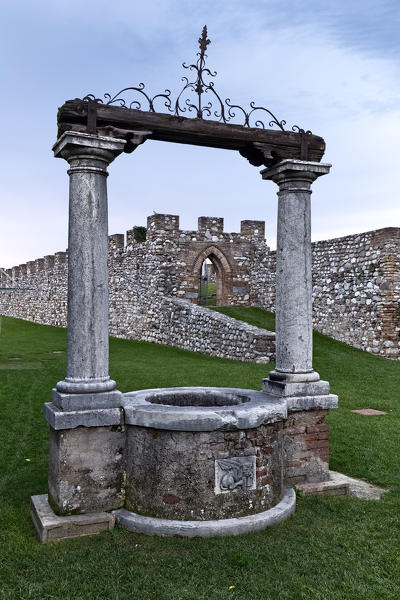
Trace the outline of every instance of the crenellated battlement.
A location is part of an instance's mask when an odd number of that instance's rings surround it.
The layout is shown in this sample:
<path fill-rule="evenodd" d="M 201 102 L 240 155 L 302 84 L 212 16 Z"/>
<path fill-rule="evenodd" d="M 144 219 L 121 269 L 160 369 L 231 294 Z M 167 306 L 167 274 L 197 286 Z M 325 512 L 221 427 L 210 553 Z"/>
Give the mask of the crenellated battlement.
<path fill-rule="evenodd" d="M 11 280 L 15 281 L 28 276 L 37 275 L 41 273 L 51 273 L 61 265 L 66 264 L 68 259 L 68 251 L 63 252 L 57 252 L 53 255 L 49 255 L 6 269 L 0 270 L 0 284 L 3 286 L 6 282 L 10 283 Z"/>
<path fill-rule="evenodd" d="M 219 241 L 224 239 L 245 238 L 256 238 L 263 240 L 265 236 L 265 221 L 245 220 L 240 222 L 240 232 L 224 232 L 224 219 L 220 217 L 199 216 L 198 221 L 198 225 L 197 230 L 181 230 L 179 227 L 179 216 L 168 214 L 155 214 L 147 217 L 147 239 L 151 240 L 164 237 L 168 237 L 169 240 L 184 241 L 199 241 L 206 240 Z"/>
<path fill-rule="evenodd" d="M 170 214 L 161 214 L 155 213 L 147 217 L 147 231 L 148 239 L 152 239 L 153 236 L 162 232 L 179 232 L 179 216 Z"/>
<path fill-rule="evenodd" d="M 207 217 L 203 216 L 198 218 L 198 228 L 197 233 L 200 235 L 204 235 L 208 234 L 215 235 L 222 234 L 224 227 L 224 219 L 219 217 Z"/>
<path fill-rule="evenodd" d="M 253 239 L 264 240 L 265 232 L 265 221 L 245 220 L 240 222 L 240 232 L 234 232 L 230 233 L 224 232 L 224 219 L 220 217 L 208 217 L 202 216 L 198 218 L 198 230 L 180 230 L 179 225 L 179 216 L 170 214 L 154 214 L 147 217 L 147 237 L 146 242 L 151 242 L 164 237 L 170 241 L 178 244 L 192 242 L 211 242 L 236 241 L 240 243 L 244 238 L 249 240 Z M 18 265 L 6 270 L 13 279 L 44 272 L 51 272 L 68 261 L 68 251 L 58 252 Z M 144 242 L 137 242 L 134 238 L 133 229 L 128 229 L 125 234 L 117 233 L 108 236 L 109 251 L 124 251 Z M 0 282 L 3 283 L 3 274 L 0 273 Z"/>

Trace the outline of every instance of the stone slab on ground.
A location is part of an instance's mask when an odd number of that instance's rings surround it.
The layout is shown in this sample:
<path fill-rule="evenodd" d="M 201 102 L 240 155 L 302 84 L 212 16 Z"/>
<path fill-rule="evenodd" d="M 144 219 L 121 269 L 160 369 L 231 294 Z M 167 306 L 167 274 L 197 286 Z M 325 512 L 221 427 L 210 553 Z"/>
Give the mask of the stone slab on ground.
<path fill-rule="evenodd" d="M 306 496 L 349 496 L 362 499 L 375 500 L 379 500 L 383 494 L 387 492 L 388 489 L 377 486 L 363 480 L 349 477 L 347 475 L 332 471 L 329 472 L 329 480 L 323 482 L 298 484 L 296 487 Z"/>
<path fill-rule="evenodd" d="M 366 408 L 368 409 L 351 410 L 352 413 L 356 413 L 369 416 L 380 415 L 384 415 L 388 414 L 387 412 L 374 409 L 372 409 Z"/>
<path fill-rule="evenodd" d="M 44 543 L 71 538 L 81 537 L 100 533 L 114 528 L 115 522 L 115 517 L 111 514 L 104 512 L 67 516 L 59 516 L 54 513 L 48 502 L 48 498 L 47 494 L 31 496 L 31 505 L 30 512 L 32 520 L 41 542 Z"/>

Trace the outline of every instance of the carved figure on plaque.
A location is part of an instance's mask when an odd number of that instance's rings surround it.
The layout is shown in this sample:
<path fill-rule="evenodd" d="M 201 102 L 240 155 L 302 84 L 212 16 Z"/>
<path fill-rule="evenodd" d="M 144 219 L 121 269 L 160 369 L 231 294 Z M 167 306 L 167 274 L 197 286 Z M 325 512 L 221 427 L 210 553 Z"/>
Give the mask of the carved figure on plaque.
<path fill-rule="evenodd" d="M 232 491 L 240 487 L 244 490 L 249 489 L 255 489 L 256 485 L 255 474 L 255 456 L 250 456 L 248 457 L 236 457 L 225 459 L 216 460 L 215 464 L 216 478 L 215 492 L 220 493 Z"/>

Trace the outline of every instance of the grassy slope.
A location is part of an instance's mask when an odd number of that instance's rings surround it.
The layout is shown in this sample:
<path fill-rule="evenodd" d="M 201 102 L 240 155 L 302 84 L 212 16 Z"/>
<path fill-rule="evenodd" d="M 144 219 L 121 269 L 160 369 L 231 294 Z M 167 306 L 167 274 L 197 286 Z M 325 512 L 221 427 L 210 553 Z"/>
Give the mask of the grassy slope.
<path fill-rule="evenodd" d="M 249 600 L 290 599 L 373 598 L 398 599 L 400 595 L 399 491 L 400 481 L 398 462 L 400 418 L 399 403 L 400 363 L 371 356 L 319 335 L 315 335 L 315 367 L 340 397 L 340 409 L 330 413 L 332 468 L 392 487 L 380 502 L 367 502 L 354 499 L 299 498 L 295 515 L 283 524 L 265 531 L 235 538 L 185 540 L 141 536 L 118 530 L 98 536 L 43 546 L 38 543 L 29 519 L 29 495 L 45 492 L 47 487 L 48 438 L 47 427 L 42 417 L 42 403 L 49 400 L 51 387 L 65 375 L 65 330 L 3 317 L 0 347 L 0 598 L 16 600 L 34 599 L 109 600 L 131 598 L 173 600 L 238 598 Z M 151 387 L 181 385 L 210 385 L 258 388 L 270 366 L 233 362 L 151 344 L 113 339 L 111 343 L 111 376 L 117 380 L 122 391 Z M 231 308 L 222 310 L 259 326 L 272 328 L 272 317 L 260 309 Z M 390 411 L 386 417 L 365 417 L 351 413 L 349 409 L 362 407 L 380 408 Z M 8 360 L 17 356 L 21 361 Z"/>

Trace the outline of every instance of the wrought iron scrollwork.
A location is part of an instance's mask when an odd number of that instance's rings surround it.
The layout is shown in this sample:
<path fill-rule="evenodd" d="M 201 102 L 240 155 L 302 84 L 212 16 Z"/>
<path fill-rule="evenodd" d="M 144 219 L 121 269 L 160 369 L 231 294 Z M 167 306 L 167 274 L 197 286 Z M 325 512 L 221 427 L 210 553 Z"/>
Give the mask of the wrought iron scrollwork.
<path fill-rule="evenodd" d="M 151 98 L 144 90 L 145 86 L 142 82 L 137 87 L 131 86 L 123 89 L 113 96 L 109 93 L 104 94 L 104 100 L 97 98 L 92 94 L 87 95 L 82 99 L 85 101 L 90 101 L 107 105 L 117 105 L 121 107 L 139 110 L 144 110 L 141 106 L 144 98 L 148 105 L 147 111 L 151 112 L 157 112 L 155 109 L 154 102 L 159 98 L 165 98 L 164 106 L 171 110 L 172 102 L 171 97 L 171 91 L 167 89 L 162 93 L 157 94 Z M 123 92 L 132 91 L 141 94 L 141 101 L 134 99 L 128 104 L 122 96 Z"/>
<path fill-rule="evenodd" d="M 292 127 L 292 131 L 295 132 L 305 135 L 312 135 L 312 132 L 309 130 L 305 130 L 297 125 L 293 125 Z"/>
<path fill-rule="evenodd" d="M 189 116 L 188 113 L 194 114 L 197 119 L 209 118 L 218 122 L 235 124 L 250 128 L 254 127 L 263 129 L 276 127 L 285 132 L 286 121 L 278 119 L 272 111 L 267 108 L 257 105 L 254 101 L 250 102 L 250 109 L 246 110 L 239 105 L 231 103 L 230 97 L 223 100 L 216 90 L 212 78 L 216 77 L 217 73 L 206 66 L 206 50 L 211 41 L 207 36 L 207 28 L 205 25 L 198 41 L 200 50 L 197 54 L 198 58 L 196 62 L 190 64 L 182 63 L 183 68 L 195 72 L 196 78 L 192 81 L 186 76 L 182 77 L 183 87 L 173 104 L 170 90 L 166 89 L 161 93 L 151 96 L 145 91 L 145 86 L 142 82 L 137 86 L 132 86 L 124 88 L 114 95 L 108 93 L 104 94 L 104 100 L 89 94 L 84 97 L 82 101 L 92 104 L 116 105 L 125 108 L 140 110 L 146 110 L 153 113 L 158 112 L 155 107 L 155 101 L 161 101 L 166 109 L 175 116 Z M 294 125 L 291 130 L 304 136 L 312 133 Z M 129 103 L 122 95 L 127 92 L 133 92 L 136 97 Z M 262 113 L 266 114 L 267 118 L 265 122 L 261 118 Z M 204 101 L 204 94 L 208 94 L 208 101 Z"/>

